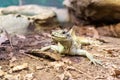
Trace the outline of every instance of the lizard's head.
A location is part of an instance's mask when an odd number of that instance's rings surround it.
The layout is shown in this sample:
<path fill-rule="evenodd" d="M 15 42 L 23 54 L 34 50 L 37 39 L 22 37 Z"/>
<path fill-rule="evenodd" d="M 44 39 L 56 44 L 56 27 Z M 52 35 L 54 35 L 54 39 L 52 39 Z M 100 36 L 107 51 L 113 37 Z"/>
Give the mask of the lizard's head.
<path fill-rule="evenodd" d="M 52 34 L 52 39 L 58 42 L 65 41 L 69 41 L 70 39 L 70 34 L 66 31 L 68 30 L 55 30 L 57 31 L 53 31 Z"/>

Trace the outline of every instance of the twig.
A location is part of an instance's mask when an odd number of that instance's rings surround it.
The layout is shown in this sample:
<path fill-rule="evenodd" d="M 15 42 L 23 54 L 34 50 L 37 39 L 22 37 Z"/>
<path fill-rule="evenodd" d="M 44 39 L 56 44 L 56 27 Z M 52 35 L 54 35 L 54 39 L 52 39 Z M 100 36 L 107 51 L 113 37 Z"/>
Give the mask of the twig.
<path fill-rule="evenodd" d="M 13 50 L 12 39 L 10 35 L 6 30 L 6 29 L 3 28 L 3 30 L 4 30 L 7 37 L 10 42 L 10 45 Z"/>
<path fill-rule="evenodd" d="M 29 57 L 30 57 L 34 59 L 38 60 L 40 59 L 36 57 L 29 54 L 23 53 L 22 54 Z"/>
<path fill-rule="evenodd" d="M 68 67 L 67 70 L 71 70 L 69 69 L 74 70 L 85 75 L 93 80 L 95 80 L 93 77 L 84 72 L 79 69 L 72 67 Z"/>

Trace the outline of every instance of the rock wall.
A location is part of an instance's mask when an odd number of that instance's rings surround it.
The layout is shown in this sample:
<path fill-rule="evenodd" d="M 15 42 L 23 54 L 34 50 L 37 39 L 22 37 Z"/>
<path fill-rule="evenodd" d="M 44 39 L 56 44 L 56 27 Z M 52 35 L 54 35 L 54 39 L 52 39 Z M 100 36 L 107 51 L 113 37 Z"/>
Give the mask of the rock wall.
<path fill-rule="evenodd" d="M 64 0 L 63 4 L 68 8 L 70 16 L 70 20 L 74 23 L 78 24 L 85 23 L 83 24 L 92 23 L 111 23 L 120 22 L 120 0 Z"/>

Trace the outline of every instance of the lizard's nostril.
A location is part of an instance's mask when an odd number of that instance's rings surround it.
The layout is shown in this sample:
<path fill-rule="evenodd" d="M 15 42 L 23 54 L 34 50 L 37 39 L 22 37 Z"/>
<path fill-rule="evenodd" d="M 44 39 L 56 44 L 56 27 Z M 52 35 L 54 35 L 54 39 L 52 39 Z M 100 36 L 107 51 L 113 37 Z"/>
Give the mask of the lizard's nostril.
<path fill-rule="evenodd" d="M 70 37 L 70 34 L 66 34 L 67 37 Z"/>

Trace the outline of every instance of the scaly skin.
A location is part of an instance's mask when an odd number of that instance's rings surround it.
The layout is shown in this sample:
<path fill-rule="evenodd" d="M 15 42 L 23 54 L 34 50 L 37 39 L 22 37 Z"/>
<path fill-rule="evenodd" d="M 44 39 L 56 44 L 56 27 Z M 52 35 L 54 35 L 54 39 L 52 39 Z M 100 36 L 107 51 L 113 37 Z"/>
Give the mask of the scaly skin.
<path fill-rule="evenodd" d="M 75 33 L 72 29 L 68 32 L 63 30 L 57 30 L 52 32 L 52 38 L 56 43 L 57 41 L 58 45 L 52 45 L 45 47 L 41 48 L 41 51 L 45 51 L 46 50 L 51 49 L 58 52 L 62 54 L 73 55 L 82 55 L 87 57 L 92 63 L 96 65 L 97 64 L 95 63 L 100 64 L 102 63 L 98 60 L 93 58 L 93 55 L 89 53 L 85 50 L 80 49 L 82 42 L 80 42 L 79 37 L 75 35 Z M 88 43 L 87 41 L 86 43 Z M 84 43 L 85 45 L 85 42 Z"/>

